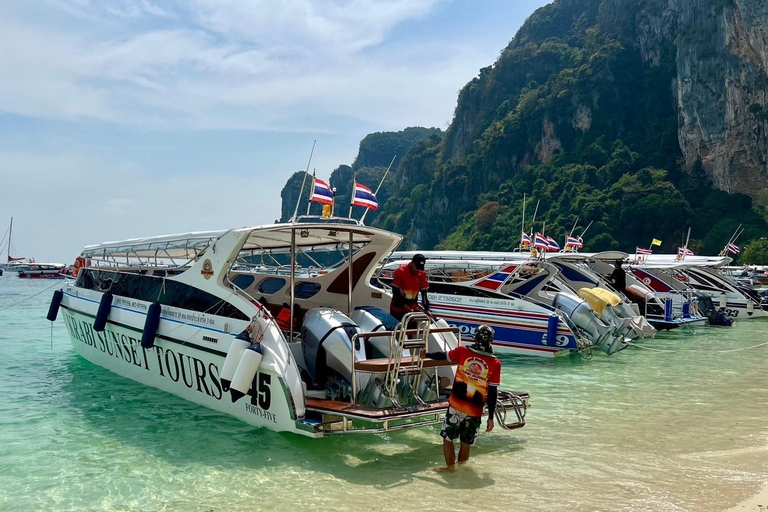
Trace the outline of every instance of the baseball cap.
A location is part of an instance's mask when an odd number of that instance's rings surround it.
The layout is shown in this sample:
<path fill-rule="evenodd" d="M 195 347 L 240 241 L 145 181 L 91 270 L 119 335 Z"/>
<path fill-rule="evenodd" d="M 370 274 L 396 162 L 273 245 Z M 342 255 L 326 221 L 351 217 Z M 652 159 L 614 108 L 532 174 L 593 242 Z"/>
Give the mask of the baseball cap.
<path fill-rule="evenodd" d="M 420 270 L 424 270 L 425 266 L 425 263 L 426 259 L 424 255 L 420 253 L 418 253 L 413 256 L 412 261 L 417 269 Z"/>

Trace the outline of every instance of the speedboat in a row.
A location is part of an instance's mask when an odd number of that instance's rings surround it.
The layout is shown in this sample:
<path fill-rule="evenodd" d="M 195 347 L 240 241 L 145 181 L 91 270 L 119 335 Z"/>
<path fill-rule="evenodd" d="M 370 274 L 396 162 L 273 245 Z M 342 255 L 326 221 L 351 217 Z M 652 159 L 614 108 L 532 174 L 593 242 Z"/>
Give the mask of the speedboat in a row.
<path fill-rule="evenodd" d="M 117 374 L 233 416 L 251 424 L 313 437 L 356 432 L 385 432 L 439 423 L 446 409 L 455 370 L 453 362 L 427 358 L 427 352 L 450 350 L 462 342 L 462 330 L 418 312 L 407 314 L 399 324 L 387 313 L 392 295 L 370 283 L 375 269 L 400 242 L 401 236 L 348 219 L 307 217 L 289 223 L 110 242 L 86 247 L 78 259 L 83 263 L 75 278 L 54 294 L 48 316 L 52 321 L 61 310 L 73 346 L 82 357 Z M 497 417 L 504 428 L 522 427 L 529 395 L 500 390 Z"/>
<path fill-rule="evenodd" d="M 490 324 L 497 332 L 495 343 L 499 351 L 520 354 L 557 356 L 583 351 L 587 354 L 596 351 L 612 354 L 626 347 L 629 342 L 648 336 L 653 336 L 656 331 L 640 313 L 634 305 L 609 288 L 589 269 L 573 258 L 532 259 L 528 253 L 461 252 L 451 251 L 428 251 L 423 253 L 427 259 L 426 268 L 430 284 L 430 305 L 435 312 L 470 336 L 480 323 Z M 414 252 L 395 252 L 378 274 L 379 281 L 389 285 L 395 269 L 413 256 Z"/>
<path fill-rule="evenodd" d="M 559 355 L 581 352 L 588 354 L 594 350 L 613 354 L 634 341 L 654 335 L 656 331 L 707 324 L 728 325 L 729 321 L 719 322 L 721 316 L 755 318 L 767 315 L 768 309 L 757 292 L 732 281 L 717 269 L 731 258 L 690 257 L 685 261 L 663 256 L 645 257 L 631 262 L 628 253 L 617 251 L 597 253 L 560 252 L 548 254 L 546 258 L 534 257 L 529 252 L 421 251 L 427 258 L 426 268 L 430 284 L 431 310 L 470 337 L 480 323 L 487 323 L 496 329 L 495 345 L 500 352 L 535 355 Z M 386 286 L 390 283 L 395 269 L 411 259 L 416 251 L 397 251 L 377 274 L 378 281 Z M 608 279 L 615 261 L 626 261 L 626 288 L 622 291 L 615 290 Z"/>

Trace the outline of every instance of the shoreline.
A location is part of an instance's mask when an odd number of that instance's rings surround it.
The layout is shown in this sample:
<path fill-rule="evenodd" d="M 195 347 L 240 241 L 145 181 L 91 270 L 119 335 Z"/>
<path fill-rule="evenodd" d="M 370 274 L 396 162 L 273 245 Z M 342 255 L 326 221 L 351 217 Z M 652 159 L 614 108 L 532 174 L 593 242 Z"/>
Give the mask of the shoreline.
<path fill-rule="evenodd" d="M 732 507 L 723 512 L 764 512 L 768 511 L 768 484 L 764 484 L 761 490 L 754 496 Z"/>

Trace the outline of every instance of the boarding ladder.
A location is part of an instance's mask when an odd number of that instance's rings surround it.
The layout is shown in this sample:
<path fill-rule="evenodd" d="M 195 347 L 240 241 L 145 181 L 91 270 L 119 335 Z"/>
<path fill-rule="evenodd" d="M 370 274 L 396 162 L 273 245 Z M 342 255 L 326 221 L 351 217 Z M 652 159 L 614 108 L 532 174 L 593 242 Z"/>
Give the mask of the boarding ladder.
<path fill-rule="evenodd" d="M 420 383 L 424 370 L 453 364 L 449 361 L 427 359 L 427 355 L 430 333 L 453 332 L 459 336 L 457 328 L 431 328 L 431 318 L 422 312 L 412 312 L 405 315 L 400 323 L 391 331 L 381 331 L 356 335 L 356 339 L 377 336 L 388 335 L 390 344 L 389 357 L 360 361 L 353 361 L 354 374 L 352 380 L 352 388 L 353 403 L 357 403 L 357 372 L 383 373 L 382 382 L 383 391 L 391 401 L 394 408 L 401 408 L 407 405 L 411 398 L 419 405 L 427 405 L 419 394 Z M 437 387 L 437 378 L 434 383 Z"/>
<path fill-rule="evenodd" d="M 392 363 L 384 378 L 384 384 L 395 407 L 400 407 L 397 398 L 397 387 L 401 380 L 410 391 L 415 400 L 421 405 L 425 404 L 418 393 L 418 389 L 424 366 L 424 360 L 427 354 L 431 319 L 425 314 L 420 312 L 413 312 L 405 314 L 401 323 L 396 326 L 390 339 L 390 359 Z M 409 352 L 405 355 L 405 351 Z"/>

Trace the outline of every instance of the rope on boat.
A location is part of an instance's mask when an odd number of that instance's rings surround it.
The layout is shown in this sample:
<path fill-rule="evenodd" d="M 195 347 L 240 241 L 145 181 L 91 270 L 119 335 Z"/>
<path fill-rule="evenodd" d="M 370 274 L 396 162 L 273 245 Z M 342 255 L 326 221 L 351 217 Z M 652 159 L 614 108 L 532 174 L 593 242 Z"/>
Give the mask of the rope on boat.
<path fill-rule="evenodd" d="M 61 284 L 57 279 L 53 284 L 46 288 L 32 295 L 25 298 L 20 301 L 0 309 L 0 312 L 5 311 L 12 308 L 17 306 L 25 302 L 30 299 L 35 297 L 55 286 Z"/>
<path fill-rule="evenodd" d="M 635 343 L 631 341 L 626 341 L 627 345 L 633 346 L 635 347 L 653 351 L 662 352 L 675 352 L 674 350 L 664 349 L 660 349 L 656 348 L 648 347 Z"/>
<path fill-rule="evenodd" d="M 768 345 L 768 342 L 764 342 L 753 346 L 742 348 L 733 349 L 721 350 L 716 351 L 718 352 L 725 353 L 729 352 L 733 352 L 747 350 L 755 348 L 762 346 Z"/>
<path fill-rule="evenodd" d="M 763 346 L 768 345 L 768 342 L 764 342 L 753 346 L 741 348 L 721 350 L 716 350 L 716 352 L 723 353 L 734 352 L 753 349 Z M 661 349 L 654 348 L 650 347 L 646 347 L 642 345 L 631 342 L 627 342 L 628 345 L 630 345 L 647 350 L 655 351 L 660 352 L 674 352 L 673 350 Z"/>

